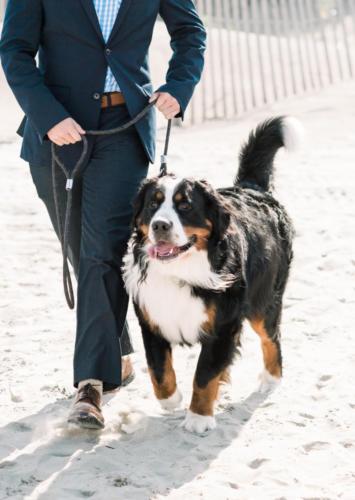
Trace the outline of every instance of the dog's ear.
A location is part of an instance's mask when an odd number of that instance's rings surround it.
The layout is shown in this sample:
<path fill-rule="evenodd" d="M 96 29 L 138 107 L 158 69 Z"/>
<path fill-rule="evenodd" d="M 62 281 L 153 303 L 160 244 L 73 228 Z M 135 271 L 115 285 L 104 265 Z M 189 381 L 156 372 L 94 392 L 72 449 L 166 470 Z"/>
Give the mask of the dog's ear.
<path fill-rule="evenodd" d="M 146 196 L 149 189 L 156 183 L 157 179 L 155 178 L 151 178 L 149 179 L 145 179 L 142 183 L 140 187 L 137 195 L 133 203 L 133 212 L 132 225 L 135 229 L 140 223 L 139 219 L 142 213 L 142 211 L 145 205 Z"/>
<path fill-rule="evenodd" d="M 217 243 L 223 239 L 230 223 L 230 213 L 229 209 L 221 195 L 205 180 L 197 181 L 197 187 L 204 197 L 207 211 L 207 218 L 212 222 L 212 229 L 211 238 Z"/>

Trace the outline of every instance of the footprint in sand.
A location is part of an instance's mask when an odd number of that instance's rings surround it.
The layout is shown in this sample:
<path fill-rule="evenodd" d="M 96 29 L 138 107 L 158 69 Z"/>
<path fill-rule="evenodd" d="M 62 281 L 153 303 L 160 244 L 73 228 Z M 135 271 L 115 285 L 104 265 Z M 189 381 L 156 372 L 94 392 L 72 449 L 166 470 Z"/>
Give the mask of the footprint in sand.
<path fill-rule="evenodd" d="M 354 443 L 352 442 L 341 442 L 340 444 L 345 448 L 352 448 L 354 447 Z"/>
<path fill-rule="evenodd" d="M 302 446 L 304 447 L 303 448 L 306 452 L 315 451 L 319 451 L 324 449 L 329 446 L 330 446 L 330 443 L 326 442 L 319 441 L 315 441 Z"/>
<path fill-rule="evenodd" d="M 299 414 L 301 417 L 306 418 L 312 420 L 315 418 L 313 415 L 305 413 L 299 413 Z"/>
<path fill-rule="evenodd" d="M 79 491 L 79 495 L 84 498 L 89 498 L 95 495 L 96 493 L 96 491 Z"/>
<path fill-rule="evenodd" d="M 264 463 L 269 461 L 269 459 L 262 458 L 260 459 L 256 459 L 249 463 L 248 466 L 253 469 L 257 469 Z"/>
<path fill-rule="evenodd" d="M 328 375 L 326 374 L 319 377 L 318 382 L 316 385 L 316 387 L 320 390 L 327 386 L 326 385 L 325 383 L 329 381 L 332 377 L 332 375 Z"/>
<path fill-rule="evenodd" d="M 113 486 L 118 487 L 124 487 L 129 485 L 130 484 L 127 478 L 123 477 L 119 477 L 113 480 Z"/>
<path fill-rule="evenodd" d="M 15 422 L 11 424 L 10 424 L 14 431 L 17 432 L 28 432 L 33 430 L 33 428 L 29 425 L 23 422 Z"/>
<path fill-rule="evenodd" d="M 80 490 L 66 489 L 66 492 L 71 494 L 73 496 L 80 498 L 88 498 L 92 497 L 97 493 L 96 491 L 88 490 Z"/>

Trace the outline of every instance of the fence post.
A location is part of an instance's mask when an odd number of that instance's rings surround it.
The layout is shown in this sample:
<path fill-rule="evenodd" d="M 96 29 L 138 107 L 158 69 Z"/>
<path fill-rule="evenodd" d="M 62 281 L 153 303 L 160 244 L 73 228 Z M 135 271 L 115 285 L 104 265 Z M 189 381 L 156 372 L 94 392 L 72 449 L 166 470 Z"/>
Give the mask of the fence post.
<path fill-rule="evenodd" d="M 207 0 L 206 12 L 207 22 L 209 29 L 208 43 L 208 47 L 207 56 L 209 57 L 210 63 L 209 61 L 211 78 L 212 97 L 213 117 L 217 118 L 218 115 L 217 110 L 217 90 L 215 66 L 214 47 L 214 26 L 213 15 L 212 0 Z"/>
<path fill-rule="evenodd" d="M 275 36 L 277 40 L 278 53 L 279 57 L 280 65 L 280 70 L 283 89 L 283 95 L 285 98 L 288 94 L 287 88 L 287 84 L 285 70 L 285 63 L 284 54 L 282 48 L 281 25 L 281 13 L 278 0 L 272 0 L 272 9 L 275 31 Z"/>
<path fill-rule="evenodd" d="M 324 81 L 322 68 L 319 57 L 318 43 L 316 37 L 315 31 L 317 27 L 314 17 L 314 11 L 311 7 L 312 0 L 306 0 L 306 27 L 309 26 L 309 30 L 311 34 L 313 44 L 313 48 L 314 56 L 317 68 L 318 78 L 319 83 L 320 87 L 324 87 Z"/>
<path fill-rule="evenodd" d="M 269 0 L 261 0 L 261 13 L 263 21 L 263 33 L 265 34 L 267 45 L 271 75 L 271 79 L 273 92 L 273 96 L 274 100 L 278 100 L 278 87 L 276 79 L 274 60 L 271 39 L 270 21 L 271 5 Z"/>
<path fill-rule="evenodd" d="M 243 23 L 243 27 L 245 35 L 248 66 L 249 81 L 250 85 L 251 93 L 251 98 L 252 108 L 256 107 L 256 95 L 255 90 L 254 71 L 252 57 L 250 47 L 250 23 L 249 8 L 246 0 L 241 0 L 242 13 Z"/>
<path fill-rule="evenodd" d="M 295 73 L 293 64 L 292 63 L 293 59 L 293 55 L 291 41 L 291 27 L 289 21 L 288 13 L 286 8 L 286 4 L 287 0 L 280 0 L 283 24 L 283 30 L 286 40 L 289 60 L 289 64 L 291 77 L 292 89 L 294 94 L 297 94 L 297 86 Z"/>
<path fill-rule="evenodd" d="M 216 14 L 218 34 L 219 62 L 220 60 L 220 73 L 221 79 L 222 95 L 221 99 L 223 112 L 222 116 L 226 119 L 228 112 L 227 108 L 227 104 L 226 73 L 225 58 L 223 37 L 224 29 L 224 23 L 223 21 L 221 0 L 219 0 L 215 2 L 216 10 Z"/>
<path fill-rule="evenodd" d="M 233 0 L 223 0 L 223 13 L 225 21 L 225 27 L 227 31 L 227 39 L 229 58 L 230 71 L 231 83 L 231 90 L 233 106 L 234 115 L 238 115 L 238 107 L 236 93 L 237 89 L 236 82 L 236 70 L 234 60 L 234 54 L 232 40 L 232 34 L 234 34 L 232 27 L 232 10 Z"/>
<path fill-rule="evenodd" d="M 353 71 L 352 62 L 349 45 L 347 31 L 345 21 L 345 12 L 343 6 L 343 0 L 337 0 L 336 4 L 338 8 L 339 19 L 341 27 L 343 33 L 344 43 L 348 65 L 349 73 L 350 77 L 354 76 L 353 75 Z"/>
<path fill-rule="evenodd" d="M 232 0 L 231 4 L 232 8 L 232 12 L 231 15 L 236 35 L 236 47 L 237 53 L 236 53 L 238 65 L 239 74 L 240 78 L 239 77 L 238 84 L 240 85 L 242 102 L 242 107 L 243 111 L 247 111 L 246 88 L 246 79 L 244 78 L 244 74 L 243 67 L 246 66 L 242 63 L 245 61 L 243 53 L 241 46 L 242 35 L 241 30 L 242 26 L 241 21 L 241 9 L 240 0 L 235 0 L 235 2 Z"/>
<path fill-rule="evenodd" d="M 252 20 L 253 33 L 256 38 L 256 42 L 259 67 L 262 93 L 262 99 L 264 104 L 268 103 L 267 102 L 266 83 L 266 79 L 264 63 L 262 53 L 260 38 L 261 26 L 260 13 L 258 4 L 257 0 L 251 0 Z"/>
<path fill-rule="evenodd" d="M 310 83 L 312 90 L 316 88 L 315 80 L 313 72 L 313 68 L 311 58 L 311 47 L 309 39 L 306 20 L 304 0 L 299 0 L 299 13 L 300 29 L 304 39 L 305 50 L 307 66 L 307 70 L 309 75 Z"/>
<path fill-rule="evenodd" d="M 327 34 L 324 27 L 325 23 L 322 17 L 321 16 L 321 9 L 320 0 L 316 0 L 318 9 L 319 17 L 319 23 L 322 40 L 327 63 L 329 82 L 332 83 L 334 82 L 334 79 L 332 67 L 330 59 L 329 49 L 328 47 Z"/>

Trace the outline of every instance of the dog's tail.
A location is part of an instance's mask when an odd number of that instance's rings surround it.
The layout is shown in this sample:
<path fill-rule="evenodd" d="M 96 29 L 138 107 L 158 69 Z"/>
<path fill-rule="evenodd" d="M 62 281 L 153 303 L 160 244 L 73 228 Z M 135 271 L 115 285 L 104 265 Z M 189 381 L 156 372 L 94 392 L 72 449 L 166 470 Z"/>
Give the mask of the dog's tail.
<path fill-rule="evenodd" d="M 290 151 L 294 151 L 298 149 L 303 135 L 302 125 L 296 119 L 288 117 L 275 117 L 260 124 L 250 135 L 247 142 L 242 147 L 239 160 L 239 169 L 235 181 L 236 186 L 255 188 L 266 192 L 272 188 L 273 168 L 274 158 L 279 148 L 284 147 Z"/>

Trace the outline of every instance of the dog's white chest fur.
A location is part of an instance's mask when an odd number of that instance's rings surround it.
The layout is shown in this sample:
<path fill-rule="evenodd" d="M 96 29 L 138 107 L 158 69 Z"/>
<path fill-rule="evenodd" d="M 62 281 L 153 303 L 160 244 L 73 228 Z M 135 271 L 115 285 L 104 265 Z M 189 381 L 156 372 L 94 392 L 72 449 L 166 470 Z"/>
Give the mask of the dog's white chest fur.
<path fill-rule="evenodd" d="M 216 274 L 211 268 L 206 251 L 198 251 L 192 247 L 186 257 L 166 264 L 150 259 L 146 277 L 142 282 L 142 271 L 138 263 L 135 264 L 131 245 L 124 259 L 123 275 L 127 291 L 142 310 L 146 311 L 152 323 L 160 329 L 162 335 L 172 344 L 186 342 L 192 345 L 198 341 L 204 332 L 204 324 L 209 320 L 203 300 L 191 294 L 191 286 L 197 286 L 209 290 L 223 291 L 229 284 L 227 277 Z"/>
<path fill-rule="evenodd" d="M 169 342 L 174 344 L 184 342 L 195 344 L 203 333 L 204 323 L 209 320 L 203 300 L 192 295 L 191 286 L 197 286 L 207 289 L 221 289 L 225 284 L 219 275 L 215 274 L 211 269 L 206 252 L 191 249 L 188 258 L 182 259 L 166 264 L 155 261 L 150 261 L 145 280 L 141 281 L 142 273 L 139 264 L 134 262 L 131 248 L 124 258 L 124 278 L 127 291 L 142 310 L 145 310 L 153 324 L 159 327 L 161 333 Z"/>
<path fill-rule="evenodd" d="M 140 287 L 138 297 L 140 307 L 145 309 L 152 323 L 158 326 L 162 334 L 170 343 L 174 344 L 185 342 L 192 344 L 196 343 L 199 339 L 202 325 L 207 319 L 207 315 L 205 310 L 205 306 L 202 300 L 191 295 L 191 289 L 189 285 L 179 283 L 179 281 L 167 276 L 152 272 L 148 272 L 146 280 Z"/>

